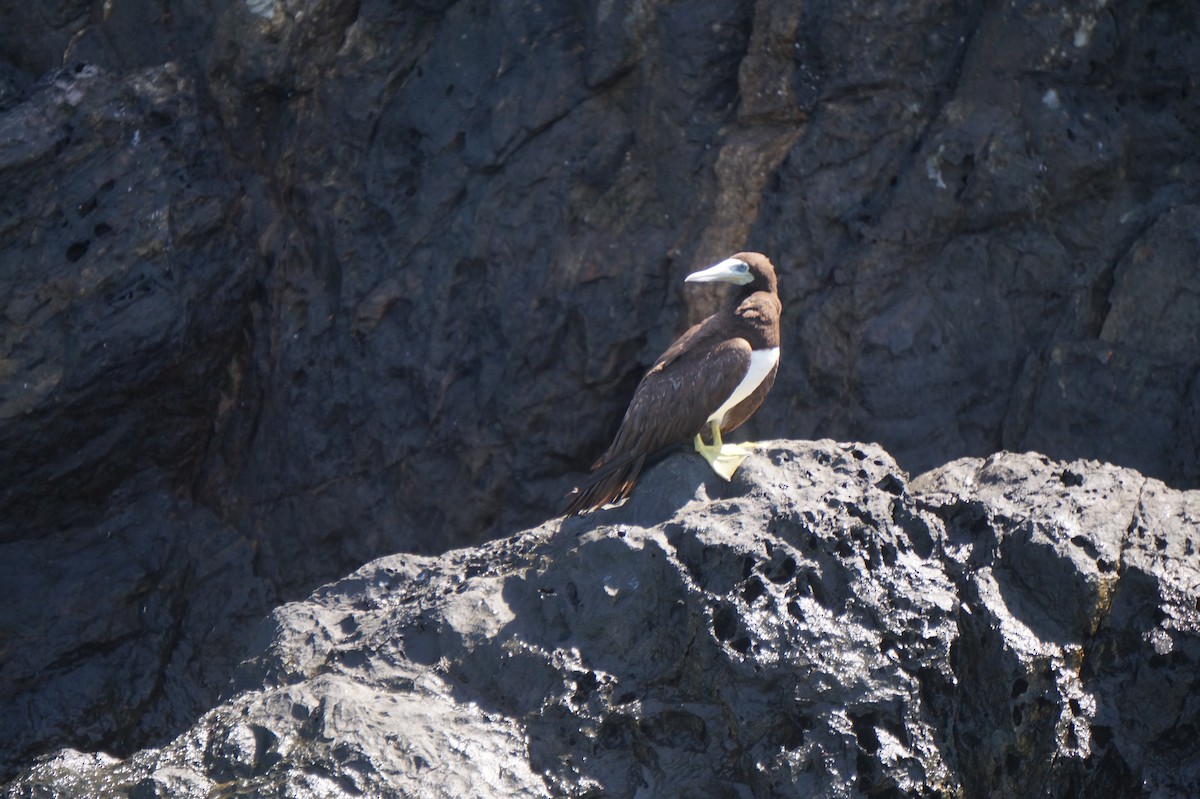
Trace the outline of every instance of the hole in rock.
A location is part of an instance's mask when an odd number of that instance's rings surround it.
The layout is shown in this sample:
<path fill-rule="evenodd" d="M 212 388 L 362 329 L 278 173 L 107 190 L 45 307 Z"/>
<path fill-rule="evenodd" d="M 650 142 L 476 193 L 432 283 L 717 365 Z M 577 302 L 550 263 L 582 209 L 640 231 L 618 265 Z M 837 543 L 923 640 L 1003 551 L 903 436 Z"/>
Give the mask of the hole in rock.
<path fill-rule="evenodd" d="M 1084 481 L 1083 476 L 1070 470 L 1065 470 L 1058 476 L 1062 484 L 1069 487 L 1075 487 L 1082 486 Z"/>
<path fill-rule="evenodd" d="M 585 673 L 575 673 L 575 691 L 572 697 L 576 703 L 581 703 L 585 701 L 591 693 L 595 691 L 599 684 L 594 672 L 589 671 Z"/>
<path fill-rule="evenodd" d="M 849 717 L 857 740 L 862 750 L 872 755 L 880 749 L 879 739 L 874 726 L 877 716 L 873 713 L 865 714 L 850 714 Z"/>
<path fill-rule="evenodd" d="M 742 592 L 742 598 L 747 604 L 751 604 L 765 593 L 766 590 L 764 585 L 758 577 L 752 577 L 747 580 Z"/>
<path fill-rule="evenodd" d="M 904 493 L 904 484 L 902 479 L 890 472 L 874 484 L 876 487 L 884 491 L 898 496 Z"/>
<path fill-rule="evenodd" d="M 726 606 L 721 606 L 713 611 L 713 630 L 718 639 L 722 641 L 728 641 L 736 634 L 738 625 L 738 618 L 736 613 L 732 607 Z"/>
<path fill-rule="evenodd" d="M 782 584 L 792 579 L 795 575 L 797 571 L 797 563 L 793 557 L 788 556 L 778 561 L 773 559 L 772 563 L 763 571 L 770 581 L 777 584 Z"/>
<path fill-rule="evenodd" d="M 90 242 L 86 240 L 77 242 L 70 245 L 65 253 L 68 260 L 73 263 L 78 261 L 87 252 Z"/>

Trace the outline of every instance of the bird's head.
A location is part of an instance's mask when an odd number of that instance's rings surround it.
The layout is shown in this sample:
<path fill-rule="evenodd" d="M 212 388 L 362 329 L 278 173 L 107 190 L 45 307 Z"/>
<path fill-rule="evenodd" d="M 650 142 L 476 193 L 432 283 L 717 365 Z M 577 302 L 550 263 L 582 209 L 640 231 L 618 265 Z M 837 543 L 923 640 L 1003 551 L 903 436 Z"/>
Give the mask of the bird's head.
<path fill-rule="evenodd" d="M 685 282 L 726 282 L 741 286 L 750 286 L 752 290 L 776 291 L 776 277 L 773 265 L 765 255 L 753 252 L 742 252 L 728 258 L 708 268 L 692 273 L 685 278 Z"/>

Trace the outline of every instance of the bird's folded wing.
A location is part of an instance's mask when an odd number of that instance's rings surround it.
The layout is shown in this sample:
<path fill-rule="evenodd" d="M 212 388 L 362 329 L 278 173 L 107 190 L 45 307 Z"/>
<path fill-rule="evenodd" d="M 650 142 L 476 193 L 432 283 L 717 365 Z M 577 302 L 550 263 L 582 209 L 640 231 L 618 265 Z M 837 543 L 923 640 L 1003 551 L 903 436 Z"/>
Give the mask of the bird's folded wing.
<path fill-rule="evenodd" d="M 747 340 L 736 338 L 718 343 L 711 347 L 693 350 L 667 363 L 661 363 L 650 370 L 638 386 L 612 445 L 597 465 L 602 465 L 628 455 L 649 455 L 664 447 L 689 441 L 702 430 L 707 419 L 731 394 L 741 381 L 750 365 L 751 349 Z"/>

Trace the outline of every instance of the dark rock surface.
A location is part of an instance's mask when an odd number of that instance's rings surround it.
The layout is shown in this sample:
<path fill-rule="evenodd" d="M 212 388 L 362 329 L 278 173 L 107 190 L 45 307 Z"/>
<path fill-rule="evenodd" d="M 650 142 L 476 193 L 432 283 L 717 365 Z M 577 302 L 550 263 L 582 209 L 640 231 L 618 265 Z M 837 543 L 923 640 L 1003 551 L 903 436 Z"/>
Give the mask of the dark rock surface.
<path fill-rule="evenodd" d="M 910 482 L 880 447 L 823 442 L 773 442 L 726 485 L 693 455 L 678 455 L 652 469 L 624 507 L 436 557 L 391 555 L 274 612 L 257 657 L 245 663 L 229 697 L 173 742 L 124 759 L 64 750 L 10 785 L 8 796 L 211 796 L 902 796 L 1191 797 L 1200 789 L 1200 566 L 1200 493 L 1174 491 L 1133 471 L 1092 462 L 1057 463 L 1035 454 L 959 460 Z"/>
<path fill-rule="evenodd" d="M 590 5 L 372 0 L 160 0 L 106 3 L 65 0 L 0 6 L 0 589 L 12 601 L 0 603 L 0 708 L 37 700 L 37 712 L 0 714 L 0 779 L 34 754 L 67 744 L 122 752 L 172 737 L 211 702 L 251 635 L 247 621 L 388 551 L 437 553 L 541 522 L 606 442 L 642 369 L 717 298 L 683 291 L 681 276 L 743 247 L 767 252 L 782 269 L 785 353 L 774 392 L 748 434 L 879 440 L 909 472 L 1004 448 L 1103 459 L 1185 488 L 1200 483 L 1200 91 L 1200 11 L 1187 2 L 1072 3 L 634 1 Z"/>

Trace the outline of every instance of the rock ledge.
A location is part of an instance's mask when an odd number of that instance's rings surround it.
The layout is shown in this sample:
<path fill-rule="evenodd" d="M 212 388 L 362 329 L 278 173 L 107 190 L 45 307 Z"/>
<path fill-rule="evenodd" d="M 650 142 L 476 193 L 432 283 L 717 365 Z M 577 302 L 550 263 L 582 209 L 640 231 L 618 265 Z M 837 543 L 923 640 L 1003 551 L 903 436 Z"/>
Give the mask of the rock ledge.
<path fill-rule="evenodd" d="M 260 656 L 243 664 L 229 697 L 171 743 L 121 760 L 66 750 L 39 763 L 8 787 L 9 797 L 129 794 L 133 796 L 730 796 L 1193 796 L 1200 792 L 1200 571 L 1196 563 L 1200 493 L 1174 491 L 1131 470 L 1091 462 L 1057 463 L 1033 454 L 959 460 L 910 481 L 886 452 L 873 445 L 772 441 L 726 486 L 693 457 L 678 455 L 649 471 L 626 506 L 580 519 L 560 520 L 486 545 L 433 557 L 385 556 L 275 613 L 266 628 Z"/>

